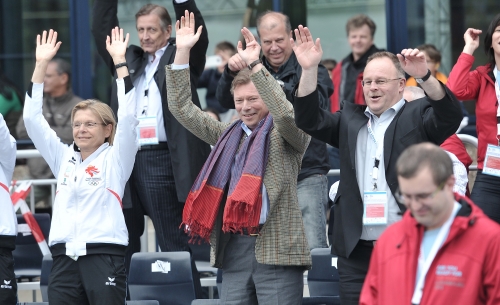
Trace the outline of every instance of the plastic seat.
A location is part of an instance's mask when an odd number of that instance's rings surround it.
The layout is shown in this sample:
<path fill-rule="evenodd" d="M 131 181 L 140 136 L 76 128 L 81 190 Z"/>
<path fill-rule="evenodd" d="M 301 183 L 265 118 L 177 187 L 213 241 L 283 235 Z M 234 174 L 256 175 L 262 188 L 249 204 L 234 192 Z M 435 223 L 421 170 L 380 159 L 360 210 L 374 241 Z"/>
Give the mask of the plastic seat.
<path fill-rule="evenodd" d="M 20 279 L 24 279 L 26 278 L 30 280 L 41 275 L 41 268 L 43 256 L 38 244 L 32 234 L 25 234 L 26 230 L 19 230 L 16 240 L 16 248 L 13 252 L 13 255 L 15 263 L 14 270 L 15 270 L 16 278 Z M 38 223 L 46 240 L 48 240 L 50 229 L 50 214 L 41 213 L 39 214 L 32 214 Z M 18 227 L 22 228 L 26 228 L 26 221 L 22 215 L 17 215 Z"/>
<path fill-rule="evenodd" d="M 131 260 L 128 284 L 131 300 L 158 300 L 160 305 L 183 305 L 190 304 L 195 298 L 194 281 L 193 283 L 190 255 L 189 252 L 181 251 L 183 252 L 166 252 L 144 253 L 136 253 L 132 256 Z"/>
<path fill-rule="evenodd" d="M 312 297 L 304 297 L 302 301 L 302 305 L 340 305 L 340 298 L 337 296 L 314 296 Z"/>
<path fill-rule="evenodd" d="M 41 268 L 40 285 L 40 289 L 42 297 L 42 300 L 46 302 L 48 301 L 48 286 L 49 278 L 51 271 L 53 263 L 52 254 L 48 254 L 43 257 Z"/>
<path fill-rule="evenodd" d="M 339 296 L 339 276 L 337 268 L 337 257 L 331 254 L 330 248 L 319 248 L 311 250 L 312 264 L 312 269 L 308 271 L 307 279 L 310 296 L 314 297 L 333 296 Z"/>

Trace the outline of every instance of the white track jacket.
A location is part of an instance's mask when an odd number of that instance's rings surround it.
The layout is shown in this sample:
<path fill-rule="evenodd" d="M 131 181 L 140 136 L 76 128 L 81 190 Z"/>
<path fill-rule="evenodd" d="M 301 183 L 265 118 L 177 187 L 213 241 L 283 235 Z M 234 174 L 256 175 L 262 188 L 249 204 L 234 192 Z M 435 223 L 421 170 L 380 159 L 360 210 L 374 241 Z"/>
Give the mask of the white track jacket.
<path fill-rule="evenodd" d="M 2 114 L 0 114 L 0 248 L 15 249 L 15 238 L 17 234 L 17 219 L 14 211 L 14 207 L 10 198 L 9 188 L 14 170 L 16 157 L 16 140 L 11 136 Z"/>
<path fill-rule="evenodd" d="M 67 255 L 76 259 L 79 256 L 90 254 L 114 254 L 123 255 L 128 242 L 128 234 L 122 210 L 121 201 L 126 183 L 132 171 L 138 146 L 136 132 L 137 121 L 135 91 L 129 77 L 117 79 L 119 108 L 117 129 L 113 145 L 104 144 L 83 161 L 77 146 L 63 144 L 49 126 L 42 113 L 43 84 L 33 84 L 31 97 L 29 91 L 27 92 L 23 116 L 28 134 L 43 157 L 50 167 L 57 181 L 57 186 L 49 239 L 49 244 L 53 255 Z"/>

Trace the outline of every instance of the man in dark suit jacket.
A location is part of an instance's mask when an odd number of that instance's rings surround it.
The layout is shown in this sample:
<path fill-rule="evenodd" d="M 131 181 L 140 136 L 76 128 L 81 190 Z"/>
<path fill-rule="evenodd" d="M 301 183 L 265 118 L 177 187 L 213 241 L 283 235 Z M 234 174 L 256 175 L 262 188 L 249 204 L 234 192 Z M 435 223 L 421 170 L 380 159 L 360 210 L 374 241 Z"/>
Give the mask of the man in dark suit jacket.
<path fill-rule="evenodd" d="M 172 23 L 167 10 L 162 6 L 147 4 L 140 9 L 136 16 L 136 25 L 141 46 L 130 45 L 127 50 L 126 60 L 132 81 L 137 90 L 138 107 L 137 112 L 138 118 L 155 117 L 154 123 L 152 127 L 159 142 L 144 143 L 137 154 L 134 169 L 128 184 L 129 198 L 126 191 L 123 202 L 125 218 L 129 232 L 129 247 L 126 258 L 127 263 L 133 253 L 140 251 L 140 239 L 144 226 L 144 215 L 148 215 L 153 221 L 159 246 L 162 251 L 189 251 L 187 235 L 179 227 L 182 221 L 182 213 L 185 200 L 191 187 L 210 151 L 210 147 L 187 130 L 175 119 L 168 109 L 164 66 L 173 62 L 176 50 L 175 39 L 171 37 Z M 199 42 L 191 49 L 190 74 L 191 89 L 194 103 L 200 108 L 200 104 L 196 89 L 198 80 L 204 68 L 206 51 L 208 46 L 208 36 L 204 21 L 194 1 L 173 1 L 177 20 L 184 15 L 185 9 L 194 13 L 196 26 L 204 26 Z M 118 0 L 96 0 L 93 10 L 93 19 L 92 30 L 98 51 L 114 76 L 116 68 L 105 48 L 106 37 L 118 23 L 117 12 Z M 111 107 L 117 111 L 116 85 L 113 85 Z"/>
<path fill-rule="evenodd" d="M 400 219 L 405 207 L 395 201 L 393 194 L 397 191 L 398 185 L 395 164 L 402 151 L 411 144 L 427 141 L 440 144 L 458 129 L 462 116 L 459 102 L 449 90 L 428 72 L 424 54 L 415 49 L 406 49 L 397 55 L 387 52 L 374 53 L 368 60 L 364 73 L 362 85 L 367 106 L 346 103 L 343 109 L 333 113 L 321 109 L 318 103 L 294 103 L 295 119 L 298 126 L 312 136 L 340 149 L 341 173 L 339 188 L 332 209 L 334 220 L 332 252 L 339 256 L 338 263 L 341 287 L 340 296 L 342 304 L 358 304 L 360 291 L 365 277 L 374 243 L 387 226 Z M 405 72 L 419 79 L 428 97 L 408 104 L 403 98 L 405 83 Z M 366 199 L 371 193 L 376 192 L 384 198 L 376 209 Z"/>

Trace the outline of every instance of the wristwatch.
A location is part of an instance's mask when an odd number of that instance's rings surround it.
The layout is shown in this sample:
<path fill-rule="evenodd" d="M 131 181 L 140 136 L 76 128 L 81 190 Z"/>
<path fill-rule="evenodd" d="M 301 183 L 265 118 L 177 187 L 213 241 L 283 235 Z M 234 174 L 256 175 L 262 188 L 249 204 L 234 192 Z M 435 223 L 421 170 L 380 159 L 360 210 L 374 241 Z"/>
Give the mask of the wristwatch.
<path fill-rule="evenodd" d="M 259 58 L 248 65 L 248 69 L 251 70 L 253 69 L 253 67 L 260 63 L 262 63 L 262 60 Z"/>
<path fill-rule="evenodd" d="M 420 84 L 426 81 L 430 78 L 431 74 L 431 72 L 428 68 L 428 71 L 426 75 L 424 77 L 420 78 L 415 78 L 416 82 Z"/>

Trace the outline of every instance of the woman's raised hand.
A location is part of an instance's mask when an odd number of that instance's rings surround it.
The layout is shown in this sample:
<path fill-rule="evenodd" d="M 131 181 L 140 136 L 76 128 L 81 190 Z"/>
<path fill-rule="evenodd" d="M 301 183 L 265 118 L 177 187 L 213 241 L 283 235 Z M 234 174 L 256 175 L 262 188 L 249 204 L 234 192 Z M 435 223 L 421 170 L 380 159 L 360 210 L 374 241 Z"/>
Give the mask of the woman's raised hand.
<path fill-rule="evenodd" d="M 54 31 L 51 28 L 47 34 L 47 31 L 43 31 L 42 35 L 38 34 L 37 36 L 36 57 L 36 62 L 48 62 L 54 57 L 58 50 L 62 42 L 57 42 L 57 38 L 58 34 Z"/>
<path fill-rule="evenodd" d="M 117 64 L 125 61 L 125 55 L 126 51 L 129 41 L 129 36 L 128 32 L 124 38 L 123 28 L 116 27 L 111 30 L 111 37 L 107 35 L 106 44 L 106 48 L 108 52 L 113 59 L 114 63 Z"/>

